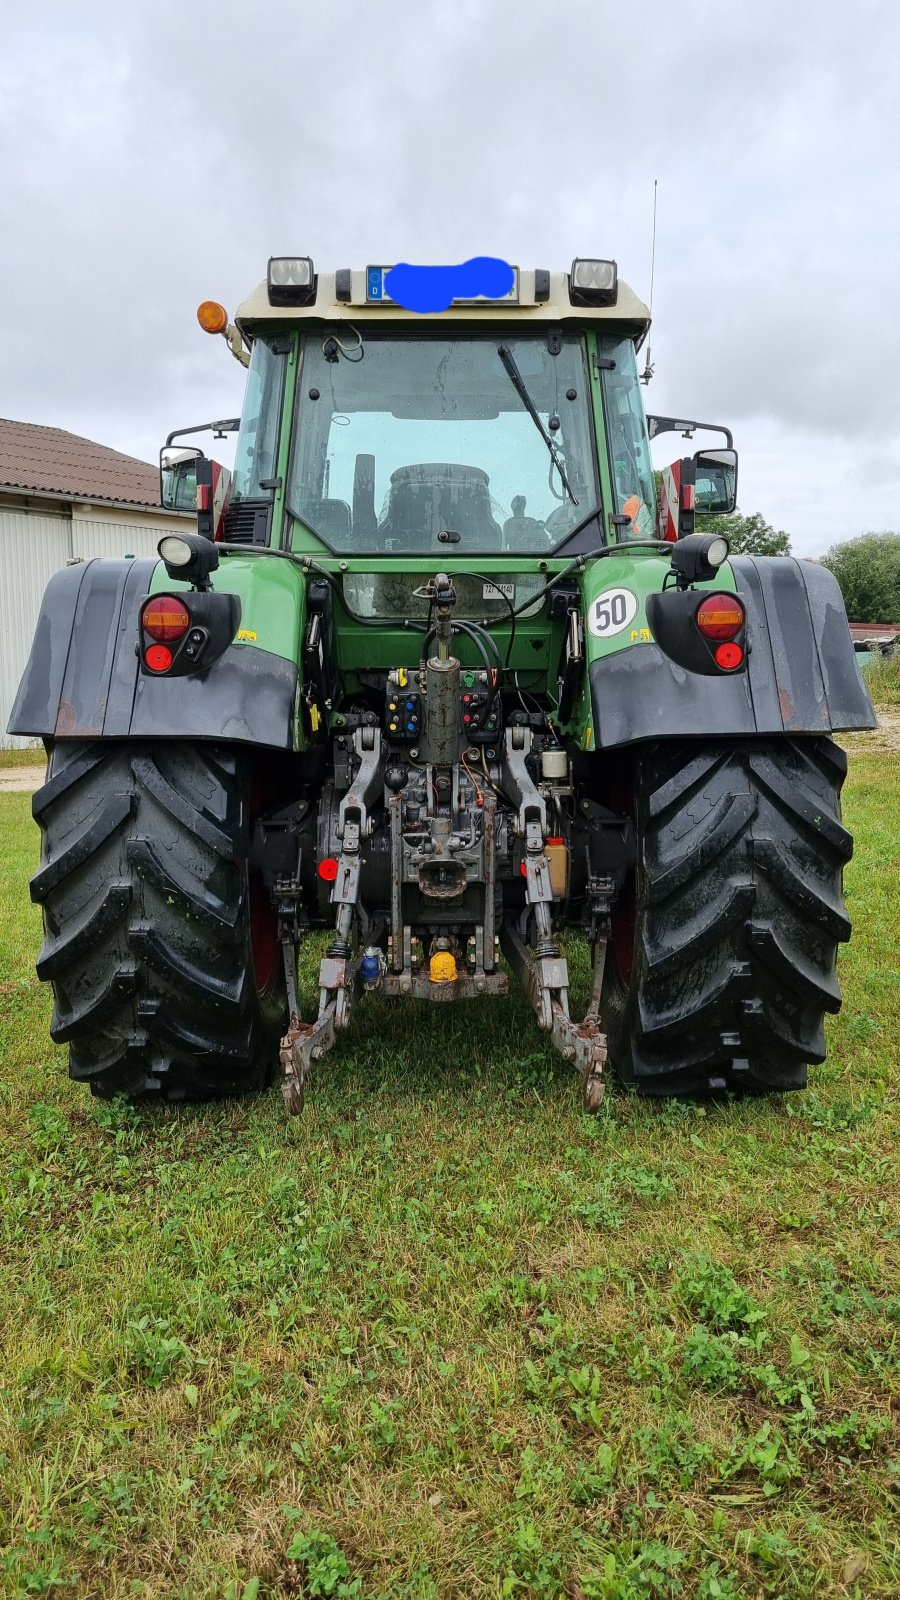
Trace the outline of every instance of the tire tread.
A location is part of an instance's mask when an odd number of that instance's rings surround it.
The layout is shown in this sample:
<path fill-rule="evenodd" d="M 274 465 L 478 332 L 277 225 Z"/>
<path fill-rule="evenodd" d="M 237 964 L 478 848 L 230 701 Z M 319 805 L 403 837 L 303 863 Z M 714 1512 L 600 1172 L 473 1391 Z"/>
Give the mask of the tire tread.
<path fill-rule="evenodd" d="M 32 897 L 42 904 L 45 936 L 37 972 L 54 987 L 51 1038 L 69 1046 L 71 1077 L 88 1081 L 95 1094 L 153 1095 L 173 1100 L 243 1092 L 269 1082 L 277 1060 L 277 1041 L 285 1016 L 280 970 L 269 994 L 258 994 L 251 963 L 246 859 L 250 773 L 242 752 L 229 748 L 147 740 L 139 743 L 59 743 L 51 749 L 47 780 L 34 797 L 33 811 L 42 831 L 42 862 L 32 882 Z"/>
<path fill-rule="evenodd" d="M 650 1095 L 703 1093 L 729 1088 L 778 1090 L 805 1087 L 807 1066 L 824 1060 L 823 1015 L 840 1009 L 836 946 L 850 937 L 850 924 L 842 897 L 842 867 L 852 854 L 852 838 L 840 820 L 840 790 L 847 768 L 846 754 L 826 738 L 803 739 L 711 741 L 704 749 L 677 740 L 646 748 L 637 760 L 638 896 L 633 973 L 627 985 L 611 962 L 605 996 L 611 1060 L 624 1081 Z"/>

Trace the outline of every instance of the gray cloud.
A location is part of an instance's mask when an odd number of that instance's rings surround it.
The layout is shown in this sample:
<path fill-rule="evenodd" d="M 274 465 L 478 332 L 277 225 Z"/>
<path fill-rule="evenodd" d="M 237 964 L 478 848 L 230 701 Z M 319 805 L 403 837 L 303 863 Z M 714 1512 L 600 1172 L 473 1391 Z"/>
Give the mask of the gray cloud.
<path fill-rule="evenodd" d="M 39 0 L 26 12 L 4 3 L 0 85 L 0 282 L 7 311 L 0 385 L 0 413 L 64 426 L 151 458 L 168 428 L 240 407 L 241 371 L 192 321 L 196 303 L 209 296 L 233 306 L 261 276 L 269 253 L 307 248 L 324 264 L 362 264 L 368 259 L 457 260 L 479 252 L 556 268 L 578 253 L 616 253 L 623 276 L 647 293 L 653 177 L 660 185 L 651 406 L 729 421 L 742 451 L 742 505 L 789 529 L 797 548 L 812 552 L 865 527 L 895 525 L 898 324 L 893 312 L 898 216 L 896 69 L 900 12 L 882 0 L 787 7 L 779 0 L 726 8 L 707 0 L 644 0 L 640 7 L 588 0 L 548 8 L 530 0 L 401 0 L 381 9 L 353 0 L 339 7 L 172 0 L 54 4 Z"/>

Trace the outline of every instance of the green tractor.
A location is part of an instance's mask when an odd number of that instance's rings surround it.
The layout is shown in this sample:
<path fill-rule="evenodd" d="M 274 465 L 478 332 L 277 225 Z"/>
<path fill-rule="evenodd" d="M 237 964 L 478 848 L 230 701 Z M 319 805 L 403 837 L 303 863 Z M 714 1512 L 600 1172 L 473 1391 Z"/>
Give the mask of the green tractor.
<path fill-rule="evenodd" d="M 261 1089 L 280 1070 L 287 1109 L 300 1110 L 306 1079 L 372 995 L 440 1004 L 504 994 L 518 978 L 543 1030 L 581 1076 L 586 1107 L 599 1105 L 607 1062 L 626 1086 L 654 1095 L 797 1089 L 825 1055 L 823 1016 L 840 1008 L 836 947 L 850 936 L 841 872 L 853 848 L 838 803 L 847 762 L 831 733 L 875 726 L 835 579 L 821 566 L 788 558 L 730 558 L 725 539 L 693 533 L 693 516 L 733 510 L 738 466 L 731 439 L 673 464 L 657 511 L 648 439 L 667 430 L 689 438 L 705 424 L 644 414 L 636 359 L 650 316 L 610 262 L 577 260 L 568 273 L 516 269 L 508 294 L 461 296 L 430 315 L 400 305 L 387 267 L 317 273 L 309 257 L 276 257 L 234 320 L 207 301 L 200 318 L 249 367 L 243 417 L 208 426 L 238 433 L 232 478 L 176 430 L 162 454 L 164 502 L 197 505 L 197 532 L 163 537 L 158 559 L 97 560 L 60 571 L 49 584 L 9 731 L 44 737 L 50 764 L 34 803 L 43 852 L 31 890 L 45 917 L 38 973 L 53 986 L 52 1038 L 69 1045 L 71 1074 L 100 1095 L 199 1097 Z M 574 928 L 590 940 L 594 980 L 586 1015 L 572 1017 L 563 933 Z M 315 930 L 327 930 L 316 1014 L 303 1016 L 297 997 L 297 951 Z"/>

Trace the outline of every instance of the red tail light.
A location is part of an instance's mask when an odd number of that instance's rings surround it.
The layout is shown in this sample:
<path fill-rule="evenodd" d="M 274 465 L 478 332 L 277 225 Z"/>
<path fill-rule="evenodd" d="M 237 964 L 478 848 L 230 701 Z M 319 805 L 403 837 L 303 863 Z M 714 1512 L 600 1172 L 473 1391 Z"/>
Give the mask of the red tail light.
<path fill-rule="evenodd" d="M 179 640 L 191 627 L 191 614 L 182 600 L 172 595 L 161 595 L 152 597 L 145 602 L 141 612 L 141 628 L 152 638 L 157 641 Z"/>
<path fill-rule="evenodd" d="M 744 659 L 744 651 L 739 644 L 732 642 L 725 642 L 718 644 L 714 652 L 715 662 L 721 669 L 731 671 L 739 667 Z"/>
<path fill-rule="evenodd" d="M 323 858 L 318 865 L 318 874 L 323 881 L 332 882 L 336 879 L 339 868 L 339 864 L 336 858 Z"/>
<path fill-rule="evenodd" d="M 700 632 L 707 638 L 713 640 L 731 640 L 745 625 L 746 616 L 743 604 L 731 594 L 712 594 L 703 598 L 695 613 L 695 622 Z"/>
<path fill-rule="evenodd" d="M 147 667 L 154 672 L 165 672 L 171 667 L 173 659 L 172 651 L 164 644 L 154 644 L 147 648 L 144 658 Z"/>

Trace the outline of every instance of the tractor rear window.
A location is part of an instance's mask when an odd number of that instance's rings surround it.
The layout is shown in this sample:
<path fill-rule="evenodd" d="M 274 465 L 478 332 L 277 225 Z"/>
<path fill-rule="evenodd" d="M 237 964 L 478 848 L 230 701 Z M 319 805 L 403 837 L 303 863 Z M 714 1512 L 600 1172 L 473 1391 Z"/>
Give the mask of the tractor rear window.
<path fill-rule="evenodd" d="M 448 339 L 355 335 L 343 326 L 306 336 L 299 371 L 298 419 L 288 495 L 290 510 L 335 551 L 383 554 L 496 552 L 546 554 L 600 506 L 584 340 L 564 335 L 558 354 L 550 354 L 546 333 L 523 338 L 483 335 Z"/>
<path fill-rule="evenodd" d="M 489 578 L 454 571 L 453 581 L 457 596 L 454 612 L 455 617 L 507 621 L 511 607 L 525 607 L 520 614 L 526 619 L 536 616 L 544 609 L 546 577 L 543 573 L 514 572 Z M 430 618 L 433 614 L 433 603 L 424 592 L 422 574 L 380 573 L 354 571 L 343 574 L 343 592 L 350 611 L 364 617 L 397 620 Z M 524 606 L 531 596 L 538 596 L 533 606 Z"/>

